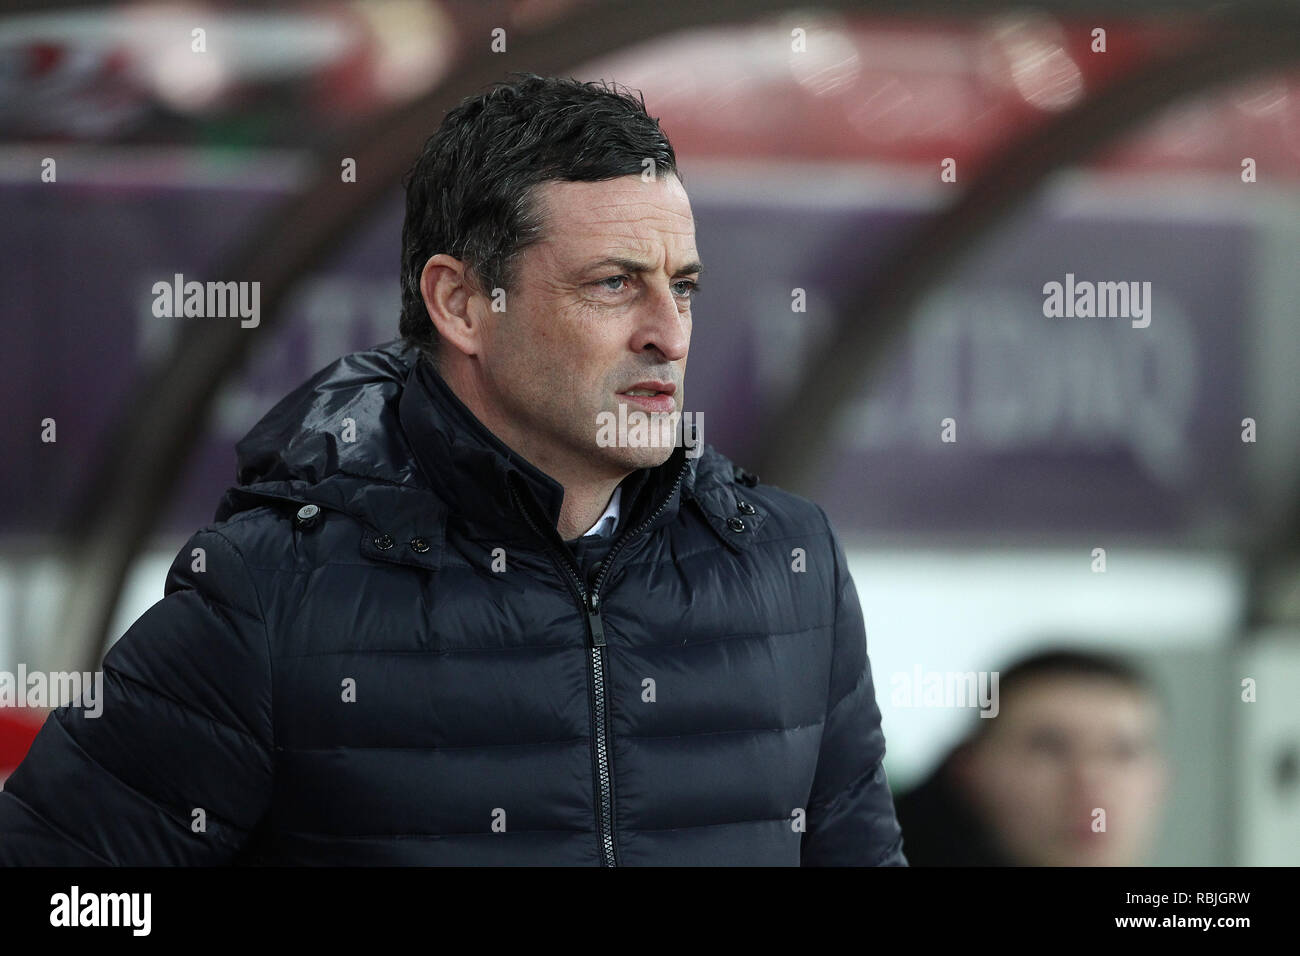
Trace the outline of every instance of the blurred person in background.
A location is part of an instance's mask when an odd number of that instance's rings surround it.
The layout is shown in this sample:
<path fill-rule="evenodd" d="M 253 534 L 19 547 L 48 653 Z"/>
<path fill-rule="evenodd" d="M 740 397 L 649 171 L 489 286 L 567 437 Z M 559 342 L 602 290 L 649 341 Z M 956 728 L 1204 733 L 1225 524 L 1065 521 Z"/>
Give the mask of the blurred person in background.
<path fill-rule="evenodd" d="M 1020 660 L 999 674 L 997 717 L 977 717 L 973 731 L 947 754 L 921 784 L 900 796 L 896 804 L 910 864 L 922 866 L 1121 866 L 1144 864 L 1157 831 L 1169 773 L 1162 743 L 1164 714 L 1158 694 L 1145 675 L 1118 658 L 1082 651 L 1052 648 Z"/>

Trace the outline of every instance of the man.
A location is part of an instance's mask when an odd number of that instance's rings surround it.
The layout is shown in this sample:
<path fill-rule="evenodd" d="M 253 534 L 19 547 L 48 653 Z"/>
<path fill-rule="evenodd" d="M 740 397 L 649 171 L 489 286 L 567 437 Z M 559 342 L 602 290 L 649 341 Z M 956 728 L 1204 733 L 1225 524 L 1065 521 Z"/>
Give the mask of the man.
<path fill-rule="evenodd" d="M 921 785 L 898 798 L 898 815 L 907 828 L 909 861 L 916 866 L 991 865 L 1042 866 L 1134 866 L 1146 862 L 1156 835 L 1169 777 L 1162 739 L 1164 720 L 1157 691 L 1142 674 L 1122 660 L 1090 652 L 1057 649 L 1038 652 L 1001 672 L 998 717 L 976 720 L 973 733 L 950 753 Z"/>
<path fill-rule="evenodd" d="M 239 443 L 239 477 L 210 526 L 195 535 L 171 566 L 166 597 L 143 616 L 106 656 L 102 716 L 94 721 L 67 707 L 49 721 L 0 798 L 0 861 L 26 863 L 135 863 L 709 865 L 906 864 L 882 761 L 884 747 L 859 605 L 842 550 L 818 506 L 758 482 L 684 429 L 681 443 L 634 441 L 607 417 L 679 415 L 699 271 L 693 219 L 670 145 L 639 99 L 600 86 L 526 75 L 451 110 L 410 172 L 403 242 L 403 341 L 341 358 L 284 399 Z"/>

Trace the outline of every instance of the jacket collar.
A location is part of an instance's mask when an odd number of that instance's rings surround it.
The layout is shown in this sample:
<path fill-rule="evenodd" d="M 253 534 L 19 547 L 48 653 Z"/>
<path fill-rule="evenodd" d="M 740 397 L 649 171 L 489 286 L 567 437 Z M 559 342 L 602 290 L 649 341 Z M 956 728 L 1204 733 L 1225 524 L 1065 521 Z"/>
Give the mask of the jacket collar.
<path fill-rule="evenodd" d="M 510 491 L 513 485 L 532 512 L 536 528 L 560 541 L 555 529 L 564 492 L 558 483 L 507 447 L 469 411 L 440 376 L 398 339 L 381 346 L 342 357 L 285 396 L 237 445 L 239 484 L 229 489 L 214 514 L 216 523 L 268 503 L 293 517 L 304 504 L 343 513 L 362 523 L 360 553 L 377 560 L 435 570 L 441 565 L 447 523 L 454 518 L 481 536 L 539 541 Z M 749 547 L 766 516 L 763 506 L 751 512 L 743 472 L 710 446 L 698 457 L 688 457 L 680 445 L 663 465 L 636 473 L 624 486 L 623 512 L 615 538 L 633 529 L 647 532 L 673 521 L 688 498 L 720 539 L 736 552 Z M 340 429 L 350 421 L 356 434 L 340 440 Z M 738 532 L 732 520 L 743 516 L 744 530 Z M 641 486 L 629 509 L 628 491 Z"/>
<path fill-rule="evenodd" d="M 427 483 L 472 536 L 517 540 L 522 537 L 535 537 L 534 527 L 557 543 L 560 539 L 556 530 L 564 498 L 563 485 L 515 452 L 482 424 L 427 361 L 416 360 L 410 372 L 400 402 L 400 422 Z M 644 470 L 642 491 L 620 520 L 620 532 L 653 518 L 651 527 L 666 523 L 676 515 L 689 476 L 693 480 L 696 458 L 688 458 L 680 445 L 663 465 Z"/>

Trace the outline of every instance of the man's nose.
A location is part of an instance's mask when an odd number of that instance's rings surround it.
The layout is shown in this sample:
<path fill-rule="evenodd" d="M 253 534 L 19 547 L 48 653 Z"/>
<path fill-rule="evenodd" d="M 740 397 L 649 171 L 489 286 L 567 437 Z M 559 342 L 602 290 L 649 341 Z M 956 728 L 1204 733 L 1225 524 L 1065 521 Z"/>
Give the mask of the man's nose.
<path fill-rule="evenodd" d="M 671 285 L 655 286 L 652 294 L 646 298 L 644 310 L 639 317 L 633 347 L 637 352 L 653 348 L 662 354 L 667 361 L 678 361 L 686 357 L 689 348 L 690 330 L 689 313 L 684 314 L 679 308 L 679 299 L 671 292 Z"/>
<path fill-rule="evenodd" d="M 1074 754 L 1068 769 L 1069 786 L 1075 794 L 1087 800 L 1097 800 L 1103 794 L 1109 792 L 1114 776 L 1114 768 L 1105 754 L 1083 752 Z"/>

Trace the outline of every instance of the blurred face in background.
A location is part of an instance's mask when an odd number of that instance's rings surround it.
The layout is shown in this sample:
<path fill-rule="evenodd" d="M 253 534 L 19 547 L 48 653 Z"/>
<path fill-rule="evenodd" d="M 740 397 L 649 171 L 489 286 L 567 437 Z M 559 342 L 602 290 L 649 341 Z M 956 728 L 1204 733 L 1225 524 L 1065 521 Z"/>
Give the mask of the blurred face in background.
<path fill-rule="evenodd" d="M 1158 743 L 1160 715 L 1156 703 L 1141 691 L 1105 678 L 1044 675 L 1007 694 L 993 725 L 953 766 L 956 781 L 1008 855 L 1019 865 L 1141 865 L 1154 838 L 1166 786 L 1166 765 Z M 1099 820 L 1098 808 L 1105 811 L 1103 832 Z"/>

